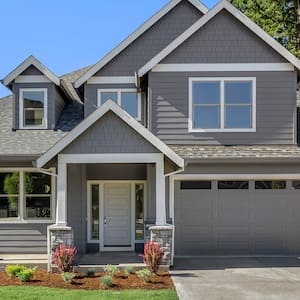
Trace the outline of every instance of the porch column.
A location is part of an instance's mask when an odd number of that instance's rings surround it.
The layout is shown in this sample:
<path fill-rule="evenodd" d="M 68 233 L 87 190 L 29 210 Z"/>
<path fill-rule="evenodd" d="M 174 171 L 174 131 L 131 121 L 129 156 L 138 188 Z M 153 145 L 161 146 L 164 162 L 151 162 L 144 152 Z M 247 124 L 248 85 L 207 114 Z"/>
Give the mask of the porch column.
<path fill-rule="evenodd" d="M 58 157 L 58 164 L 57 185 L 57 196 L 56 217 L 56 225 L 61 226 L 67 226 L 67 164 L 61 161 L 60 157 Z"/>
<path fill-rule="evenodd" d="M 156 163 L 156 225 L 166 225 L 166 201 L 165 196 L 166 198 L 165 191 L 165 186 L 164 165 L 164 158 L 162 154 L 161 153 L 160 157 Z"/>

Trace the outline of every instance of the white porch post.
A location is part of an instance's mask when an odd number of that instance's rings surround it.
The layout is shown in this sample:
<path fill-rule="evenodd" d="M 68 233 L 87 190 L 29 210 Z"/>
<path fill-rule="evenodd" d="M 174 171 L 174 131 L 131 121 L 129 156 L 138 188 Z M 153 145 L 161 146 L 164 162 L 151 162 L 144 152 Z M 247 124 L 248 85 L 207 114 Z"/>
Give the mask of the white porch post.
<path fill-rule="evenodd" d="M 61 161 L 61 159 L 59 155 L 58 157 L 58 164 L 57 185 L 57 196 L 56 217 L 56 225 L 61 226 L 67 226 L 67 164 Z"/>
<path fill-rule="evenodd" d="M 156 165 L 156 225 L 166 225 L 166 201 L 165 196 L 166 198 L 165 191 L 165 186 L 164 165 L 164 158 L 162 154 L 161 154 L 159 159 L 157 160 Z"/>

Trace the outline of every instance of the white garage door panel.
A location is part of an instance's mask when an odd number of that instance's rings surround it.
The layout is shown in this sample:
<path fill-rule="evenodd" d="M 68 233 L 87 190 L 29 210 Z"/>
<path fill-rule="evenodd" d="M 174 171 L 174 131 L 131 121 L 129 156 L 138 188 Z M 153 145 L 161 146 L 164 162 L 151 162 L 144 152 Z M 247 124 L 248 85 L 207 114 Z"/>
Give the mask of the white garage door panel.
<path fill-rule="evenodd" d="M 290 188 L 283 190 L 257 190 L 249 188 L 249 190 L 217 190 L 215 181 L 211 190 L 190 190 L 180 189 L 180 182 L 175 180 L 175 255 L 192 255 L 235 254 L 300 254 L 300 190 L 294 190 Z"/>

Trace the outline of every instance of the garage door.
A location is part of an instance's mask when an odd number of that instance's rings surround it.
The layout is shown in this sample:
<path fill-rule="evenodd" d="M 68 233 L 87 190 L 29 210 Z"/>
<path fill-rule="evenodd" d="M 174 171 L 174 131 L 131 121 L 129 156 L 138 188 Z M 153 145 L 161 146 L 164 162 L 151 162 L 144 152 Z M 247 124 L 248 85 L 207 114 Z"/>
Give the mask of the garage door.
<path fill-rule="evenodd" d="M 230 254 L 300 254 L 300 183 L 295 181 L 175 181 L 175 221 L 175 255 Z"/>

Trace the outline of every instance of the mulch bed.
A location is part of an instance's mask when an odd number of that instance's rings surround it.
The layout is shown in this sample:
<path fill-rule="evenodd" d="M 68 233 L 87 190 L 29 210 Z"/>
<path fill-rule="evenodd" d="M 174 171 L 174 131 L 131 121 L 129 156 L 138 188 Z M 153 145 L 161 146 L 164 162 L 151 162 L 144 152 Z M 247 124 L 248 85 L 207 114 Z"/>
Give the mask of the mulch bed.
<path fill-rule="evenodd" d="M 89 278 L 84 274 L 77 274 L 77 275 L 72 284 L 65 283 L 59 274 L 48 273 L 47 271 L 43 270 L 37 270 L 34 276 L 30 282 L 25 283 L 21 282 L 16 278 L 10 277 L 4 272 L 0 272 L 0 286 L 12 286 L 10 285 L 19 286 L 41 286 L 55 288 L 75 289 L 84 290 L 113 290 L 136 289 L 145 289 L 149 290 L 164 289 L 168 288 L 173 290 L 174 286 L 171 278 L 167 272 L 161 272 L 156 276 L 152 278 L 150 283 L 145 283 L 134 274 L 130 275 L 127 278 L 124 273 L 120 273 L 115 277 L 113 279 L 113 287 L 108 288 L 102 285 L 100 279 L 105 273 L 95 273 L 94 278 Z"/>

